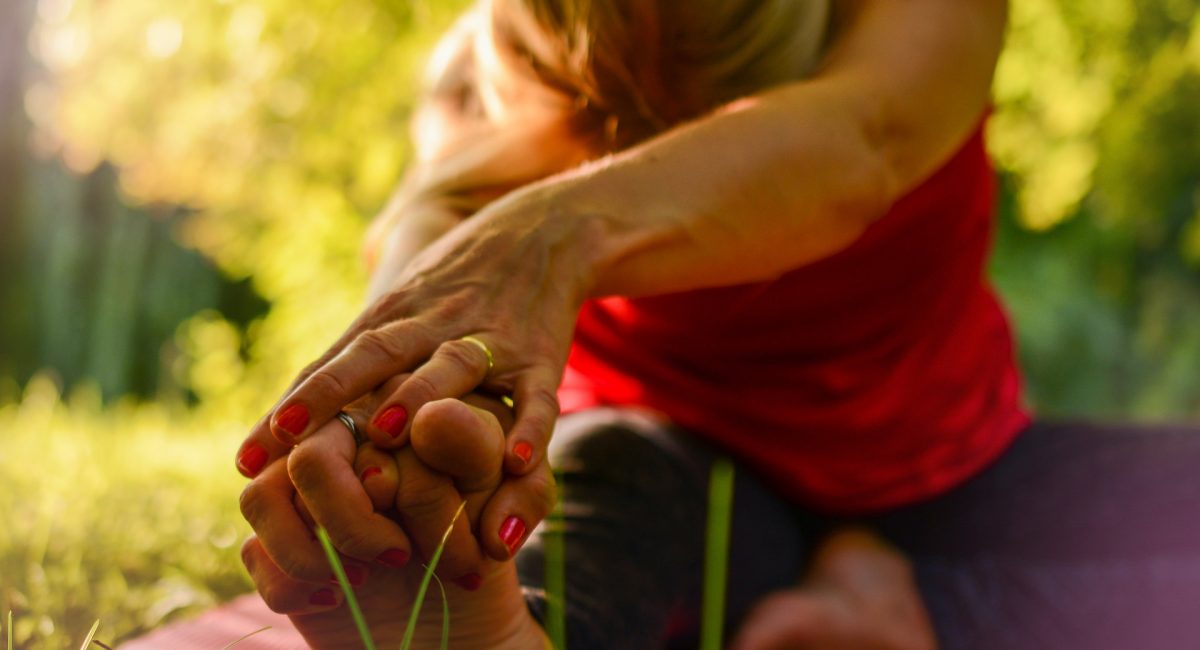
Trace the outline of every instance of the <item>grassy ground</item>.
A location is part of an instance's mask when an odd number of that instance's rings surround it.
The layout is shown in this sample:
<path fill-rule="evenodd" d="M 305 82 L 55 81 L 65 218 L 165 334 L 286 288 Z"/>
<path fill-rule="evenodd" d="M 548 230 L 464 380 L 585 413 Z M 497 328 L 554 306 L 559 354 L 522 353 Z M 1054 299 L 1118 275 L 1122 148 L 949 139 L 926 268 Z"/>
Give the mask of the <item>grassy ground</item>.
<path fill-rule="evenodd" d="M 245 429 L 241 424 L 158 407 L 121 405 L 102 409 L 85 394 L 63 404 L 52 384 L 34 381 L 18 403 L 0 407 L 0 620 L 12 610 L 16 648 L 33 649 L 78 647 L 96 618 L 101 622 L 96 638 L 109 644 L 150 630 L 173 618 L 200 610 L 252 588 L 238 558 L 238 548 L 250 530 L 238 514 L 237 496 L 245 481 L 234 471 L 231 456 Z"/>

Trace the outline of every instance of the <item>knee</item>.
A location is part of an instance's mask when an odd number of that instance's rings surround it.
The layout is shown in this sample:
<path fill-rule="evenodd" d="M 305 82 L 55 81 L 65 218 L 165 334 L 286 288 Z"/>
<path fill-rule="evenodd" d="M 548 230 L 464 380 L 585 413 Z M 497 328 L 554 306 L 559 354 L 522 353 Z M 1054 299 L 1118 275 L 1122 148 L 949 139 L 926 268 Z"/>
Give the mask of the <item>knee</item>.
<path fill-rule="evenodd" d="M 671 442 L 673 435 L 668 425 L 638 413 L 615 409 L 597 409 L 565 417 L 555 432 L 551 450 L 551 461 L 556 473 L 561 475 L 564 490 L 598 481 L 611 486 L 619 486 L 632 491 L 669 491 L 679 489 L 703 491 L 704 481 L 683 448 Z"/>

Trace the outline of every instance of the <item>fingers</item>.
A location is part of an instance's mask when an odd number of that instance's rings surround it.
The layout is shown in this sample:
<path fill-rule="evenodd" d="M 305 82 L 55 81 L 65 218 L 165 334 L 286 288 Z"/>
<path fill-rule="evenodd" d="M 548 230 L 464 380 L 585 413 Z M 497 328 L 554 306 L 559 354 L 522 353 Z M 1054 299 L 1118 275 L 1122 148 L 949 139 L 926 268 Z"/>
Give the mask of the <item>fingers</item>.
<path fill-rule="evenodd" d="M 236 464 L 238 471 L 248 478 L 254 478 L 267 465 L 286 454 L 293 445 L 289 442 L 280 441 L 271 433 L 271 420 L 270 416 L 279 405 L 278 402 L 269 413 L 258 421 L 240 447 L 236 457 Z M 358 321 L 355 326 L 341 337 L 338 342 L 317 361 L 306 368 L 288 389 L 289 393 L 313 372 L 334 356 L 336 352 L 358 332 Z"/>
<path fill-rule="evenodd" d="M 292 615 L 310 614 L 337 608 L 340 604 L 343 597 L 337 589 L 329 586 L 298 580 L 288 575 L 277 566 L 265 549 L 259 538 L 252 536 L 243 545 L 241 552 L 242 559 L 258 591 L 269 608 L 278 613 Z"/>
<path fill-rule="evenodd" d="M 513 557 L 533 529 L 553 510 L 557 496 L 556 484 L 549 462 L 542 462 L 525 476 L 509 476 L 500 485 L 487 502 L 480 517 L 478 537 L 485 553 L 494 560 L 503 561 Z"/>
<path fill-rule="evenodd" d="M 260 543 L 267 551 L 276 566 L 285 574 L 295 579 L 314 582 L 324 582 L 330 577 L 331 571 L 323 552 L 293 505 L 294 490 L 288 477 L 286 463 L 273 463 L 243 489 L 240 499 L 241 512 L 256 532 Z"/>
<path fill-rule="evenodd" d="M 539 465 L 545 457 L 546 450 L 555 423 L 561 411 L 556 394 L 559 378 L 555 373 L 540 367 L 519 379 L 513 397 L 516 409 L 516 420 L 508 436 L 504 470 L 512 474 L 524 475 Z"/>
<path fill-rule="evenodd" d="M 293 444 L 308 435 L 335 415 L 340 409 L 356 400 L 395 375 L 407 371 L 421 359 L 428 356 L 435 343 L 429 340 L 423 329 L 407 321 L 399 321 L 379 329 L 365 331 L 358 335 L 334 357 L 310 374 L 273 413 L 270 420 L 272 435 L 285 444 Z"/>
<path fill-rule="evenodd" d="M 366 432 L 376 444 L 385 448 L 395 448 L 405 444 L 411 427 L 410 415 L 418 412 L 426 403 L 443 398 L 458 398 L 474 390 L 485 378 L 490 368 L 489 356 L 480 345 L 467 340 L 459 339 L 442 343 L 430 359 L 414 371 L 377 410 Z"/>
<path fill-rule="evenodd" d="M 271 435 L 268 423 L 268 418 L 264 416 L 255 426 L 239 448 L 236 457 L 236 467 L 241 474 L 248 478 L 254 478 L 269 464 L 286 454 L 291 447 L 280 442 Z"/>
<path fill-rule="evenodd" d="M 369 443 L 359 447 L 354 465 L 354 470 L 370 499 L 375 510 L 381 512 L 387 511 L 393 507 L 398 481 L 398 475 L 395 463 L 390 452 L 382 450 Z"/>
<path fill-rule="evenodd" d="M 497 417 L 486 410 L 469 405 L 457 399 L 443 399 L 425 404 L 417 413 L 412 426 L 411 445 L 417 457 L 429 467 L 453 477 L 460 492 L 467 493 L 494 488 L 500 481 L 504 444 L 504 435 Z"/>
<path fill-rule="evenodd" d="M 453 521 L 437 570 L 438 574 L 448 577 L 466 588 L 478 587 L 472 581 L 472 574 L 477 580 L 482 568 L 483 554 L 472 532 L 466 516 L 455 517 L 462 500 L 450 477 L 426 466 L 409 446 L 396 452 L 396 462 L 400 481 L 396 494 L 395 505 L 405 529 L 409 532 L 413 545 L 424 561 L 429 561 Z"/>
<path fill-rule="evenodd" d="M 355 445 L 346 427 L 336 420 L 321 427 L 296 447 L 288 457 L 287 470 L 293 484 L 303 499 L 314 520 L 326 529 L 335 547 L 347 556 L 366 562 L 376 562 L 392 567 L 404 565 L 411 553 L 411 545 L 403 530 L 392 520 L 377 512 L 354 470 Z"/>

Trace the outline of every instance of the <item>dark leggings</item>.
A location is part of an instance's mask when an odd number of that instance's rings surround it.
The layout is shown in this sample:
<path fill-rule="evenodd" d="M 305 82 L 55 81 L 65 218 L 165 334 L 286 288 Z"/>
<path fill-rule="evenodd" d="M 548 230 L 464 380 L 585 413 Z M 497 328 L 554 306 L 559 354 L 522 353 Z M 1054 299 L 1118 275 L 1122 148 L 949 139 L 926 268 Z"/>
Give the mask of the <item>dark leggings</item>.
<path fill-rule="evenodd" d="M 796 586 L 813 546 L 832 528 L 850 523 L 867 525 L 908 555 L 943 649 L 1200 649 L 1200 429 L 1141 428 L 1041 422 L 1030 426 L 995 464 L 963 485 L 933 500 L 855 520 L 818 516 L 785 502 L 741 465 L 737 469 L 731 542 L 726 630 L 733 630 L 754 602 L 770 591 Z M 695 438 L 630 411 L 598 410 L 564 417 L 551 450 L 561 479 L 567 586 L 567 643 L 570 650 L 693 647 L 699 609 L 708 470 L 716 453 Z M 544 616 L 542 527 L 519 554 L 518 567 L 534 616 Z"/>

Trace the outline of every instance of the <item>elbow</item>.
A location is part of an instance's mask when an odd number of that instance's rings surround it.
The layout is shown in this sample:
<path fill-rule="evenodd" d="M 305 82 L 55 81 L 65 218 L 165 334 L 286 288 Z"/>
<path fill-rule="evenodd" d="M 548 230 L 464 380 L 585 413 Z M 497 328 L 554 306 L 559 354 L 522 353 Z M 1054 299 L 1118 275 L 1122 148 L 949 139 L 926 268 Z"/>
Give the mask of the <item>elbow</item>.
<path fill-rule="evenodd" d="M 853 151 L 852 162 L 840 168 L 836 181 L 841 190 L 830 194 L 835 199 L 830 206 L 831 210 L 850 222 L 852 226 L 864 230 L 887 213 L 903 192 L 903 175 L 899 172 L 895 160 L 879 140 L 872 139 L 864 132 L 857 136 L 858 143 L 848 150 Z"/>

